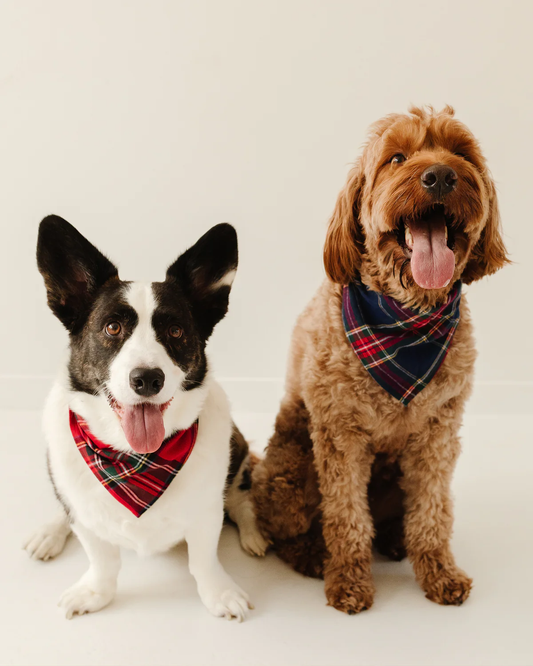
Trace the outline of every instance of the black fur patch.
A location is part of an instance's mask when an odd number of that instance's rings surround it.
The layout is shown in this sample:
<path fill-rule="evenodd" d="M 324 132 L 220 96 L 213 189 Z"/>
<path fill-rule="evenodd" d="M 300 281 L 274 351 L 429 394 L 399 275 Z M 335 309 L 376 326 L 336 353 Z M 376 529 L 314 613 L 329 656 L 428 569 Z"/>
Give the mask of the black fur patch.
<path fill-rule="evenodd" d="M 116 267 L 69 223 L 58 216 L 49 216 L 40 223 L 37 251 L 38 266 L 46 285 L 49 307 L 69 331 L 71 351 L 69 370 L 71 386 L 73 390 L 95 394 L 100 391 L 109 374 L 109 366 L 135 328 L 138 316 L 125 299 L 124 294 L 127 283 L 120 281 Z M 105 333 L 105 325 L 113 321 L 121 322 L 122 332 L 114 338 Z"/>
<path fill-rule="evenodd" d="M 71 354 L 69 364 L 69 371 L 72 390 L 95 394 L 101 390 L 103 385 L 109 378 L 109 368 L 112 362 L 126 341 L 132 334 L 138 322 L 138 317 L 136 311 L 126 302 L 125 293 L 128 283 L 113 280 L 101 288 L 93 305 L 85 325 L 80 332 L 71 335 Z M 121 324 L 121 331 L 119 335 L 111 337 L 105 333 L 106 324 L 115 320 Z"/>
<path fill-rule="evenodd" d="M 249 452 L 248 444 L 237 426 L 233 423 L 231 440 L 230 441 L 230 464 L 226 484 L 228 488 L 233 482 L 242 464 Z"/>
<path fill-rule="evenodd" d="M 247 491 L 251 489 L 252 485 L 251 480 L 251 474 L 249 468 L 246 468 L 243 472 L 241 479 L 241 483 L 239 485 L 239 490 L 243 491 Z"/>
<path fill-rule="evenodd" d="M 186 374 L 183 386 L 184 390 L 191 390 L 202 384 L 207 370 L 207 362 L 205 354 L 205 345 L 215 326 L 226 314 L 229 300 L 230 286 L 224 285 L 217 287 L 217 282 L 230 271 L 236 269 L 238 260 L 236 231 L 229 224 L 221 224 L 214 227 L 200 238 L 196 244 L 181 255 L 168 269 L 165 282 L 152 284 L 157 305 L 152 318 L 152 323 L 157 339 L 165 348 L 170 357 Z M 176 325 L 184 331 L 182 337 L 175 339 L 168 332 L 171 325 Z"/>
<path fill-rule="evenodd" d="M 219 224 L 211 229 L 199 239 L 197 243 L 180 256 L 167 270 L 166 282 L 178 282 L 187 298 L 199 333 L 206 340 L 211 336 L 214 326 L 226 315 L 231 287 L 226 285 L 216 288 L 216 283 L 229 272 L 236 269 L 238 264 L 238 255 L 237 236 L 234 228 L 228 224 Z"/>
<path fill-rule="evenodd" d="M 152 316 L 152 324 L 157 339 L 165 348 L 167 353 L 174 363 L 186 373 L 183 389 L 190 390 L 202 384 L 207 370 L 207 362 L 205 352 L 205 340 L 200 333 L 193 317 L 189 303 L 178 283 L 166 281 L 161 283 L 153 283 L 152 288 L 157 305 Z M 169 333 L 169 328 L 174 325 L 182 329 L 183 333 L 180 338 L 173 338 Z"/>
<path fill-rule="evenodd" d="M 82 329 L 91 310 L 92 305 L 99 290 L 109 280 L 118 279 L 118 272 L 116 267 L 95 247 L 71 225 L 60 217 L 52 215 L 43 219 L 40 225 L 37 246 L 37 263 L 46 285 L 49 306 L 70 333 L 77 333 Z"/>

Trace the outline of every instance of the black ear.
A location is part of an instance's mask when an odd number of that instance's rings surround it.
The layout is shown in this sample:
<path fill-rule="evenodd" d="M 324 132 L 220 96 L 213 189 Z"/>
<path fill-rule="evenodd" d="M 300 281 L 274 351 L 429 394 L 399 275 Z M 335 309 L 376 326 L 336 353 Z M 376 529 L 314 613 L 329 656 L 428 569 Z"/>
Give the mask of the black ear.
<path fill-rule="evenodd" d="M 238 248 L 236 231 L 231 225 L 224 223 L 215 226 L 200 238 L 195 245 L 182 254 L 167 270 L 167 281 L 178 281 L 192 306 L 193 314 L 201 333 L 206 340 L 212 332 L 214 327 L 226 314 L 228 307 L 229 295 L 238 263 Z"/>
<path fill-rule="evenodd" d="M 71 333 L 77 332 L 85 321 L 99 289 L 111 278 L 118 278 L 117 268 L 96 248 L 69 223 L 60 217 L 52 215 L 43 219 L 39 228 L 37 248 L 37 262 L 39 270 L 43 277 L 47 291 L 48 303 L 53 312 Z"/>

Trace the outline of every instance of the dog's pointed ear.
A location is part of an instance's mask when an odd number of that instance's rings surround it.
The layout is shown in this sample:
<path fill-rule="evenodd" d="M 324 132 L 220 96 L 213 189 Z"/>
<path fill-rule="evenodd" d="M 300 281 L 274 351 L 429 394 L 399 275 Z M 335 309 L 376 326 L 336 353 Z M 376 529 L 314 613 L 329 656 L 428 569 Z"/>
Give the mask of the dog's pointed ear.
<path fill-rule="evenodd" d="M 223 223 L 215 226 L 205 234 L 190 248 L 185 252 L 167 269 L 167 281 L 175 281 L 180 285 L 189 301 L 201 334 L 206 339 L 210 336 L 216 324 L 224 317 L 227 312 L 230 292 L 238 264 L 238 247 L 236 230 L 229 224 Z"/>
<path fill-rule="evenodd" d="M 323 255 L 325 269 L 328 276 L 332 281 L 341 284 L 347 284 L 352 280 L 360 267 L 362 254 L 364 253 L 364 234 L 360 220 L 360 212 L 362 191 L 364 184 L 364 177 L 361 159 L 350 172 L 346 185 L 339 194 L 334 211 L 329 223 Z"/>
<path fill-rule="evenodd" d="M 43 219 L 40 223 L 37 246 L 37 260 L 38 268 L 44 279 L 50 308 L 71 334 L 77 332 L 86 320 L 98 291 L 109 279 L 118 278 L 117 268 L 96 248 L 70 224 L 59 216 L 52 215 Z"/>
<path fill-rule="evenodd" d="M 464 284 L 469 284 L 495 272 L 511 262 L 508 257 L 501 231 L 501 222 L 495 185 L 488 175 L 485 182 L 488 192 L 488 198 L 489 206 L 487 220 L 479 238 L 472 250 L 469 258 L 461 277 Z"/>

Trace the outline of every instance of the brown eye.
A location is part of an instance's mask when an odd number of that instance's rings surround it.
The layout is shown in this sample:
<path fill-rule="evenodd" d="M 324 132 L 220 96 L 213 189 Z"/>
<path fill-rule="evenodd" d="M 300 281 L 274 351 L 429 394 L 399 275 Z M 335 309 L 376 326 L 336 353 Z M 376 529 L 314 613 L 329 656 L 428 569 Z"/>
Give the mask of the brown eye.
<path fill-rule="evenodd" d="M 403 162 L 407 159 L 406 158 L 403 154 L 397 154 L 392 157 L 391 162 L 393 164 L 398 164 Z"/>
<path fill-rule="evenodd" d="M 176 338 L 181 338 L 183 332 L 181 328 L 175 325 L 171 325 L 173 326 L 170 326 L 168 332 L 171 337 Z"/>
<path fill-rule="evenodd" d="M 106 325 L 105 330 L 106 334 L 113 337 L 119 335 L 122 329 L 121 330 L 121 325 L 117 322 L 111 322 Z"/>

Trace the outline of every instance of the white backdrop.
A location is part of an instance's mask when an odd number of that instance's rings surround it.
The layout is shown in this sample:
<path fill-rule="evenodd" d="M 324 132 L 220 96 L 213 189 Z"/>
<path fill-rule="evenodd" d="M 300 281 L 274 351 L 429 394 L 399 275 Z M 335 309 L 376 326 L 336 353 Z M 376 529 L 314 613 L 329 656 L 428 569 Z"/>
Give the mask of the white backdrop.
<path fill-rule="evenodd" d="M 244 381 L 283 377 L 290 331 L 297 315 L 323 278 L 321 254 L 327 220 L 349 167 L 357 155 L 369 123 L 388 112 L 405 110 L 410 103 L 452 104 L 481 141 L 498 185 L 506 240 L 515 265 L 469 289 L 480 352 L 476 376 L 492 396 L 532 389 L 533 358 L 523 350 L 533 326 L 528 287 L 533 283 L 531 189 L 532 163 L 532 3 L 466 0 L 424 1 L 200 1 L 108 0 L 101 2 L 3 1 L 0 7 L 0 192 L 2 321 L 1 358 L 2 399 L 16 403 L 29 400 L 22 387 L 36 386 L 54 372 L 67 338 L 48 310 L 34 257 L 37 224 L 43 216 L 54 211 L 70 221 L 119 264 L 124 279 L 162 279 L 166 265 L 213 224 L 227 220 L 237 226 L 240 242 L 240 265 L 228 317 L 217 329 L 210 349 L 218 376 Z"/>

